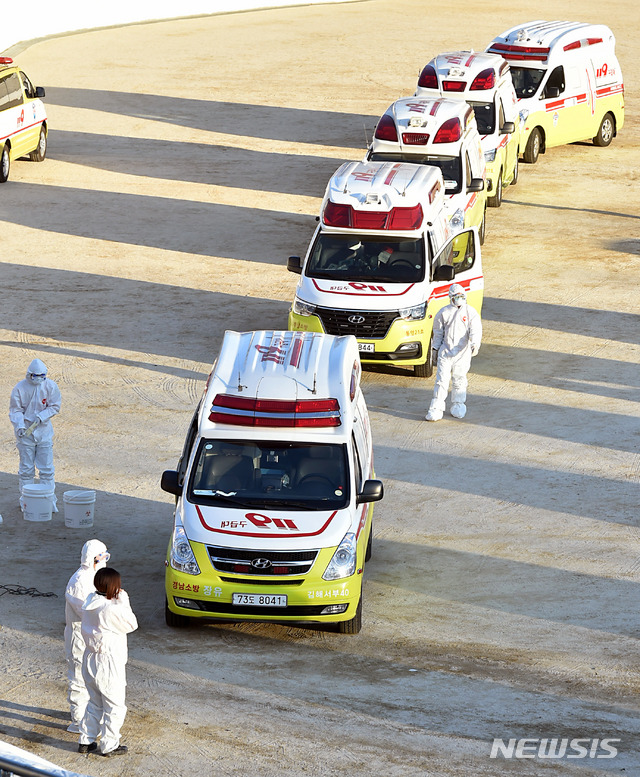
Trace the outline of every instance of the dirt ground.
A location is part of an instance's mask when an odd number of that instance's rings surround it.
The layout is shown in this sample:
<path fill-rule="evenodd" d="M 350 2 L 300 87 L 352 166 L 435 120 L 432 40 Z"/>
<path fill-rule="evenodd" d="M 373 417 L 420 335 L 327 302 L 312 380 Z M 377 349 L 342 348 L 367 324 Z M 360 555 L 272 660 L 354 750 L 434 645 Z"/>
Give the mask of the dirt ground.
<path fill-rule="evenodd" d="M 1 193 L 0 392 L 6 397 L 35 355 L 44 359 L 63 394 L 63 410 L 54 423 L 58 494 L 76 488 L 97 490 L 94 529 L 66 529 L 62 512 L 47 523 L 24 522 L 18 507 L 17 454 L 7 416 L 0 444 L 0 585 L 19 584 L 57 597 L 0 595 L 0 737 L 71 770 L 93 775 L 301 777 L 359 776 L 640 775 L 638 695 L 640 575 L 638 522 L 640 357 L 640 60 L 637 55 L 640 18 L 635 0 L 526 3 L 518 0 L 501 9 L 478 2 L 428 4 L 417 0 L 372 0 L 347 4 L 260 11 L 96 31 L 41 41 L 15 56 L 34 82 L 45 87 L 50 120 L 49 157 L 43 164 L 17 161 Z M 602 22 L 613 28 L 626 87 L 626 126 L 607 150 L 583 142 L 550 151 L 522 172 L 499 210 L 490 210 L 483 256 L 486 280 L 483 346 L 473 364 L 467 419 L 423 422 L 433 383 L 393 369 L 366 370 L 363 389 L 372 415 L 377 475 L 385 482 L 386 497 L 375 509 L 374 555 L 366 570 L 364 627 L 358 636 L 265 624 L 211 625 L 175 632 L 163 620 L 164 553 L 172 525 L 172 499 L 158 488 L 161 471 L 175 466 L 188 424 L 225 329 L 284 328 L 297 277 L 286 272 L 286 257 L 306 250 L 326 182 L 342 160 L 361 158 L 377 118 L 393 100 L 413 93 L 419 71 L 434 54 L 451 48 L 484 48 L 494 35 L 531 17 Z M 78 565 L 81 545 L 93 535 L 107 542 L 141 625 L 131 637 L 125 759 L 79 756 L 68 723 L 63 648 L 64 584 Z M 488 758 L 493 738 L 619 738 L 617 757 L 547 762 Z"/>

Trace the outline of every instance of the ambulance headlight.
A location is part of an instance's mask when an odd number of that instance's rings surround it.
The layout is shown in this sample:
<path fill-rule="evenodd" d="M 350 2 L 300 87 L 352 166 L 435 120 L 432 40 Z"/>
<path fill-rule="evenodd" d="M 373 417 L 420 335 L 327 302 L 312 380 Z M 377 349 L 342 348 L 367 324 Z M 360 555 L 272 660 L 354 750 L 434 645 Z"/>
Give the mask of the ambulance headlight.
<path fill-rule="evenodd" d="M 529 110 L 524 108 L 519 111 L 519 116 L 521 123 L 525 123 L 529 115 Z"/>
<path fill-rule="evenodd" d="M 399 310 L 399 314 L 400 318 L 407 320 L 413 320 L 422 319 L 425 317 L 426 309 L 426 302 L 419 305 L 411 307 L 404 308 Z"/>
<path fill-rule="evenodd" d="M 463 229 L 464 225 L 464 211 L 461 209 L 457 209 L 450 219 L 450 224 L 453 229 L 457 231 Z"/>
<path fill-rule="evenodd" d="M 490 149 L 492 150 L 485 151 L 484 154 L 485 162 L 493 162 L 495 159 L 497 151 L 497 149 Z"/>
<path fill-rule="evenodd" d="M 305 316 L 309 316 L 315 314 L 316 306 L 305 302 L 297 297 L 295 297 L 292 308 L 294 314 Z"/>
<path fill-rule="evenodd" d="M 351 533 L 347 533 L 336 550 L 322 577 L 325 580 L 330 581 L 349 577 L 354 574 L 356 565 L 356 553 L 357 547 L 355 534 Z"/>
<path fill-rule="evenodd" d="M 194 575 L 200 574 L 200 570 L 185 532 L 181 526 L 175 526 L 170 555 L 170 564 L 172 568 L 184 573 Z"/>

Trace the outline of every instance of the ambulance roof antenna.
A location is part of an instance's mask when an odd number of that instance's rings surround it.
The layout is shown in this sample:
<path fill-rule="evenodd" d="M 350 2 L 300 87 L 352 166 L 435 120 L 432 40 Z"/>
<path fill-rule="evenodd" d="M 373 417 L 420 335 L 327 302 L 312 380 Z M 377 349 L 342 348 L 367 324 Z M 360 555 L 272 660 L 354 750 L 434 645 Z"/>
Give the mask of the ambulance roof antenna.
<path fill-rule="evenodd" d="M 365 137 L 365 147 L 368 148 L 369 146 L 368 134 L 366 125 L 363 122 L 363 129 Z"/>
<path fill-rule="evenodd" d="M 241 374 L 239 369 L 238 376 L 238 384 L 237 388 L 238 392 L 242 392 L 243 389 L 247 387 L 241 383 Z"/>

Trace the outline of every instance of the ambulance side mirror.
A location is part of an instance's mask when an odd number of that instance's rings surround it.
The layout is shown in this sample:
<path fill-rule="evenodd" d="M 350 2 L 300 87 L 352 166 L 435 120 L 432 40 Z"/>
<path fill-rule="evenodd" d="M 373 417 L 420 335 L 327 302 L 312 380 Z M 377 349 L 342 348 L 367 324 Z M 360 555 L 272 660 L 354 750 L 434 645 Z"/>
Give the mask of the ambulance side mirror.
<path fill-rule="evenodd" d="M 179 483 L 179 475 L 178 471 L 168 470 L 162 473 L 161 480 L 161 489 L 166 492 L 179 497 L 183 492 L 183 488 Z"/>
<path fill-rule="evenodd" d="M 484 187 L 484 180 L 481 178 L 472 178 L 467 188 L 467 193 L 472 192 L 478 192 L 483 191 Z"/>
<path fill-rule="evenodd" d="M 452 281 L 455 277 L 455 271 L 453 266 L 449 265 L 439 265 L 435 270 L 433 277 L 434 281 Z"/>
<path fill-rule="evenodd" d="M 511 134 L 516 131 L 515 130 L 515 124 L 514 122 L 510 122 L 506 121 L 502 126 L 500 132 L 500 134 Z"/>
<path fill-rule="evenodd" d="M 560 88 L 557 86 L 547 86 L 545 90 L 544 97 L 547 98 L 555 98 L 559 97 L 560 93 Z"/>
<path fill-rule="evenodd" d="M 363 485 L 361 492 L 357 494 L 356 501 L 357 505 L 364 503 L 379 501 L 384 497 L 384 489 L 382 481 L 378 480 L 366 480 Z"/>
<path fill-rule="evenodd" d="M 45 96 L 45 89 L 42 87 L 38 86 L 35 88 L 36 98 L 44 98 Z"/>
<path fill-rule="evenodd" d="M 292 273 L 301 274 L 301 260 L 300 256 L 289 256 L 287 264 L 287 270 Z"/>

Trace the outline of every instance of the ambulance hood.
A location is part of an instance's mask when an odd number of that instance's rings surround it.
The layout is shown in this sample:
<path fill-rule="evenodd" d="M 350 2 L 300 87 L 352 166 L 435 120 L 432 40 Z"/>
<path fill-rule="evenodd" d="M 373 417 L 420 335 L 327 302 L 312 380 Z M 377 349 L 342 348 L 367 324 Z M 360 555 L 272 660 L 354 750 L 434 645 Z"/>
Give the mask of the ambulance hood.
<path fill-rule="evenodd" d="M 359 520 L 360 509 L 352 519 L 350 509 L 316 511 L 312 510 L 286 510 L 266 508 L 231 508 L 216 506 L 196 505 L 183 500 L 182 509 L 176 512 L 176 521 L 182 520 L 182 524 L 189 540 L 208 545 L 237 548 L 303 550 L 338 546 L 347 531 L 356 531 Z"/>
<path fill-rule="evenodd" d="M 328 280 L 303 276 L 297 293 L 300 297 L 310 304 L 336 309 L 353 310 L 369 310 L 382 311 L 397 310 L 418 305 L 425 301 L 424 292 L 424 283 L 394 283 L 370 281 L 365 282 Z"/>

